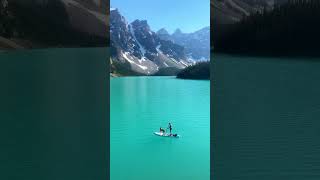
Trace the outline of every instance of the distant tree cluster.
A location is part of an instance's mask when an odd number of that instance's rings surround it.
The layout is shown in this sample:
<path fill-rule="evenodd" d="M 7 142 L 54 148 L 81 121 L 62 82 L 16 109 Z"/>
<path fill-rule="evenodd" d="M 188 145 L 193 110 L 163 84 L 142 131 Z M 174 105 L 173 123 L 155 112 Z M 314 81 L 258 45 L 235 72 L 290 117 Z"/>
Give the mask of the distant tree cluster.
<path fill-rule="evenodd" d="M 210 78 L 210 62 L 208 61 L 204 62 L 199 62 L 194 65 L 187 67 L 181 71 L 177 74 L 177 78 L 186 79 L 198 79 L 209 80 Z"/>
<path fill-rule="evenodd" d="M 0 0 L 0 35 L 7 37 L 11 37 L 13 33 L 13 25 L 14 19 L 10 13 L 8 9 L 8 1 L 6 0 Z"/>
<path fill-rule="evenodd" d="M 270 11 L 264 10 L 243 18 L 239 23 L 228 25 L 221 25 L 220 29 L 224 30 L 218 31 L 213 30 L 213 36 L 212 43 L 216 52 L 253 54 L 272 55 L 307 55 L 316 56 L 320 55 L 320 48 L 319 44 L 320 40 L 320 0 L 290 0 L 286 3 L 275 7 Z"/>

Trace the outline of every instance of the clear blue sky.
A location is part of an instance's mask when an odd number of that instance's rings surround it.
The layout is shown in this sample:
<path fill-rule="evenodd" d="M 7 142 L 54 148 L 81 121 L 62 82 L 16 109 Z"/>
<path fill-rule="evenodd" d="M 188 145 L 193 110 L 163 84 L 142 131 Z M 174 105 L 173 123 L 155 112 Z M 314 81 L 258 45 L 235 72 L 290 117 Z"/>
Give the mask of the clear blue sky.
<path fill-rule="evenodd" d="M 147 20 L 152 30 L 156 31 L 163 27 L 167 29 L 171 34 L 175 29 L 180 28 L 184 32 L 193 32 L 202 28 L 210 25 L 210 0 L 111 0 L 111 8 L 118 8 L 120 12 L 127 20 L 130 23 L 136 19 L 143 20 Z"/>

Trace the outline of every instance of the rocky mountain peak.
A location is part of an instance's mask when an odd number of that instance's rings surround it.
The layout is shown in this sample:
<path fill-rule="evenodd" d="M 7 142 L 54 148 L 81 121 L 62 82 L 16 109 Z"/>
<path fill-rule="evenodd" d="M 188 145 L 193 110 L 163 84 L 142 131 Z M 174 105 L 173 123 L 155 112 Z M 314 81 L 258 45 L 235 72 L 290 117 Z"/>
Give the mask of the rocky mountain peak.
<path fill-rule="evenodd" d="M 115 20 L 120 20 L 118 19 L 123 17 L 122 16 L 117 8 L 110 8 L 110 20 L 114 21 Z M 112 19 L 111 17 L 112 15 Z"/>
<path fill-rule="evenodd" d="M 151 31 L 150 27 L 147 22 L 146 20 L 136 20 L 130 24 L 133 29 L 134 34 L 137 40 L 142 44 L 144 44 L 145 49 L 152 53 L 156 53 L 157 52 L 156 47 L 157 46 L 159 45 L 159 39 L 153 31 Z"/>
<path fill-rule="evenodd" d="M 169 35 L 168 31 L 164 28 L 162 28 L 156 32 L 158 33 L 156 34 L 161 35 Z"/>
<path fill-rule="evenodd" d="M 181 29 L 177 28 L 174 32 L 173 35 L 178 35 L 182 34 L 182 33 Z"/>
<path fill-rule="evenodd" d="M 132 22 L 131 25 L 136 29 L 137 29 L 145 31 L 151 31 L 151 30 L 148 24 L 147 20 L 136 20 Z"/>
<path fill-rule="evenodd" d="M 115 11 L 119 12 L 120 11 L 116 8 L 112 8 L 111 6 L 110 11 L 111 13 L 111 11 Z"/>

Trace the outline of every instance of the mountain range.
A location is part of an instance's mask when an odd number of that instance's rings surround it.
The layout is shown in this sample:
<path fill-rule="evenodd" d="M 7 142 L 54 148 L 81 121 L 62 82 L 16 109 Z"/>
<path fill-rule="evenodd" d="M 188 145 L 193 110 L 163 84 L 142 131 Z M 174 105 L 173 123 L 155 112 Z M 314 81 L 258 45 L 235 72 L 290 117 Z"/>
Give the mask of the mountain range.
<path fill-rule="evenodd" d="M 111 53 L 111 74 L 120 74 L 126 69 L 127 74 L 134 74 L 151 75 L 156 73 L 160 70 L 168 68 L 182 69 L 190 65 L 194 64 L 194 60 L 200 57 L 199 60 L 209 59 L 209 55 L 199 52 L 197 55 L 196 51 L 201 48 L 208 49 L 207 53 L 209 54 L 210 45 L 209 44 L 209 28 L 205 28 L 194 33 L 186 34 L 178 30 L 171 35 L 164 29 L 162 29 L 157 32 L 152 31 L 146 20 L 136 20 L 130 23 L 128 23 L 125 17 L 121 15 L 118 9 L 112 8 L 110 10 L 110 31 Z M 197 39 L 198 45 L 206 44 L 207 47 L 201 47 L 192 49 L 192 46 L 187 46 L 185 45 L 191 41 Z"/>
<path fill-rule="evenodd" d="M 194 61 L 198 61 L 200 60 L 205 61 L 209 60 L 210 56 L 210 27 L 205 27 L 193 33 L 184 33 L 179 29 L 176 30 L 173 34 L 169 34 L 166 29 L 163 28 L 158 31 L 157 30 L 157 34 L 161 39 L 165 40 L 169 40 L 175 43 L 184 47 L 185 47 L 185 52 L 187 56 L 187 58 Z"/>

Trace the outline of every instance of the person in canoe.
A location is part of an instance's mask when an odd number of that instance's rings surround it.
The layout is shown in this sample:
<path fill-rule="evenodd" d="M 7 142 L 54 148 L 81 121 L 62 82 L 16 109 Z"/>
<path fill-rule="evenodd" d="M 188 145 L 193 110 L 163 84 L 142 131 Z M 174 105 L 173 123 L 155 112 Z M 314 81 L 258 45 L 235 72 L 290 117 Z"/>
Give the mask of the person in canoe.
<path fill-rule="evenodd" d="M 172 133 L 171 134 L 172 128 L 172 126 L 170 122 L 169 122 L 167 130 L 168 128 L 170 132 L 170 136 Z"/>

